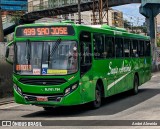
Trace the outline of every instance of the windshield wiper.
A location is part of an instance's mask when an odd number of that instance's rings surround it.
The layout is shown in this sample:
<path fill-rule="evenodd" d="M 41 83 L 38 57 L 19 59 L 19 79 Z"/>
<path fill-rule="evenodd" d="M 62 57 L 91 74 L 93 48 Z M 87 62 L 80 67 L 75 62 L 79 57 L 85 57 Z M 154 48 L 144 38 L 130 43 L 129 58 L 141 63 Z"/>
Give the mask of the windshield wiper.
<path fill-rule="evenodd" d="M 55 44 L 52 48 L 51 53 L 50 51 L 49 57 L 53 57 L 54 54 L 58 47 L 61 42 L 61 38 L 57 39 L 57 40 Z"/>

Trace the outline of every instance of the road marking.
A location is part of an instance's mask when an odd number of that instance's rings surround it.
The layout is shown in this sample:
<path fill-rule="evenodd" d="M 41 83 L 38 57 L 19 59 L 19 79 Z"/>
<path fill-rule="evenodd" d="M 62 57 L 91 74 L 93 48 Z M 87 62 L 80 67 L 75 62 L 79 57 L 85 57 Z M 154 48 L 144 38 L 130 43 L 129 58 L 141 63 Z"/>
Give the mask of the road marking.
<path fill-rule="evenodd" d="M 0 109 L 6 109 L 16 107 L 23 105 L 21 104 L 11 103 L 13 104 L 7 104 L 0 106 Z"/>

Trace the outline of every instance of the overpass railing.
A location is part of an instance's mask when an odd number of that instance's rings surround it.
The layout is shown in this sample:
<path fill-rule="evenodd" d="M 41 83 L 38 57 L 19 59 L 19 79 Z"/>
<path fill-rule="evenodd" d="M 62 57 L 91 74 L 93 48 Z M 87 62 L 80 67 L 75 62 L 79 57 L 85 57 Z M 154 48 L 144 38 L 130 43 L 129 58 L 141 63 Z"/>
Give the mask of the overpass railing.
<path fill-rule="evenodd" d="M 40 0 L 33 0 L 35 1 L 28 2 L 28 12 L 38 11 L 47 9 L 51 9 L 59 7 L 69 6 L 73 5 L 78 4 L 78 0 L 73 0 L 69 1 L 65 0 L 60 1 L 58 0 L 51 0 L 45 1 L 41 3 Z M 86 3 L 93 2 L 93 0 L 81 0 L 81 3 Z M 97 1 L 99 0 L 94 0 Z"/>

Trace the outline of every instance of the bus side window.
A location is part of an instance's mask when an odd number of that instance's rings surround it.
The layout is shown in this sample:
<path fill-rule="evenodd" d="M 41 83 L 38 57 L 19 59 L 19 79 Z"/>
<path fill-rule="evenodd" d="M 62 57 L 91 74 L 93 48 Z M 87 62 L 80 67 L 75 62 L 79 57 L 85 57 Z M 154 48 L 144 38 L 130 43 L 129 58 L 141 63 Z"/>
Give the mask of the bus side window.
<path fill-rule="evenodd" d="M 115 41 L 115 47 L 116 53 L 116 57 L 119 58 L 123 57 L 123 39 L 121 38 L 116 38 Z"/>
<path fill-rule="evenodd" d="M 142 57 L 144 56 L 144 41 L 139 41 L 139 56 Z"/>
<path fill-rule="evenodd" d="M 116 55 L 113 54 L 115 53 L 114 50 L 114 38 L 112 37 L 107 37 L 106 35 L 105 40 L 105 54 L 106 58 L 112 58 Z"/>
<path fill-rule="evenodd" d="M 124 57 L 130 57 L 130 43 L 131 43 L 130 39 L 125 39 L 124 42 Z"/>
<path fill-rule="evenodd" d="M 138 40 L 133 40 L 132 43 L 132 47 L 131 54 L 132 52 L 132 57 L 139 57 L 138 50 Z"/>
<path fill-rule="evenodd" d="M 81 64 L 84 65 L 92 63 L 91 62 L 91 58 L 90 54 L 91 54 L 90 48 L 90 44 L 88 43 L 82 42 L 81 44 L 83 45 L 81 46 L 83 51 L 82 56 L 83 56 L 81 60 Z"/>
<path fill-rule="evenodd" d="M 97 59 L 105 58 L 105 53 L 103 52 L 105 52 L 104 48 L 105 50 L 104 36 L 101 34 L 94 34 L 93 38 L 94 42 L 94 50 L 95 56 L 93 56 Z"/>
<path fill-rule="evenodd" d="M 145 44 L 145 56 L 150 56 L 151 54 L 151 46 L 149 41 L 146 41 Z"/>

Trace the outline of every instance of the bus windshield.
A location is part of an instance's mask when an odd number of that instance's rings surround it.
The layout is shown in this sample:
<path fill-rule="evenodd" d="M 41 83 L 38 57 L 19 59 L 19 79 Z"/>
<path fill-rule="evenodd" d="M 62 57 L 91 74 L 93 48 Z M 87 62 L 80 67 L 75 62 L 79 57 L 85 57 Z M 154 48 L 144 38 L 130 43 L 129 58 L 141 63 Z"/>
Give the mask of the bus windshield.
<path fill-rule="evenodd" d="M 14 72 L 18 74 L 29 75 L 62 75 L 69 74 L 77 72 L 78 68 L 78 55 L 77 42 L 75 41 L 61 41 L 61 39 L 56 40 L 58 41 L 53 41 L 47 42 L 49 41 L 39 42 L 33 42 L 29 41 L 25 42 L 17 42 L 15 45 L 15 55 Z"/>

